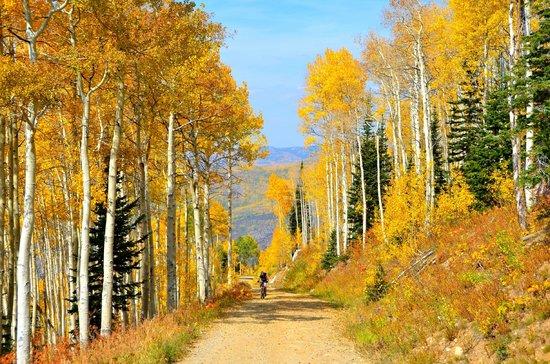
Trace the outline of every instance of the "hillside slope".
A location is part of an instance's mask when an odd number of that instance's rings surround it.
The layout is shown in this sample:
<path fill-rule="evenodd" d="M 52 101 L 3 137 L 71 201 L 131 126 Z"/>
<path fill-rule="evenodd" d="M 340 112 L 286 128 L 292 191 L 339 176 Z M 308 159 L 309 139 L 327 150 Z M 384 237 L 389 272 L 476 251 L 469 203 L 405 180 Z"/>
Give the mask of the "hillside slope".
<path fill-rule="evenodd" d="M 340 263 L 328 273 L 318 266 L 325 248 L 311 245 L 287 271 L 284 282 L 286 288 L 298 291 L 307 291 L 344 307 L 343 316 L 348 335 L 355 340 L 359 347 L 377 362 L 413 362 L 432 363 L 455 362 L 494 363 L 503 361 L 514 362 L 550 362 L 550 238 L 532 243 L 524 243 L 512 208 L 501 208 L 482 213 L 473 213 L 458 220 L 439 224 L 428 234 L 418 233 L 415 239 L 401 245 L 376 241 L 371 234 L 366 250 L 357 249 L 349 254 L 349 259 Z"/>

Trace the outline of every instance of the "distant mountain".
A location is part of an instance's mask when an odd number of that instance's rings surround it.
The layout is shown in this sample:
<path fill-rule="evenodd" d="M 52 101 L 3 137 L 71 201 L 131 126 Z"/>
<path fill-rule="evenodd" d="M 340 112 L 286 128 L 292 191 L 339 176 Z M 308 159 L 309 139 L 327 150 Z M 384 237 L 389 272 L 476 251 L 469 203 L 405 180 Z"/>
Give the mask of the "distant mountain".
<path fill-rule="evenodd" d="M 266 148 L 269 154 L 266 158 L 257 161 L 256 166 L 267 166 L 285 164 L 294 163 L 304 161 L 310 159 L 313 155 L 319 148 L 315 146 L 307 147 L 275 147 L 269 146 Z"/>

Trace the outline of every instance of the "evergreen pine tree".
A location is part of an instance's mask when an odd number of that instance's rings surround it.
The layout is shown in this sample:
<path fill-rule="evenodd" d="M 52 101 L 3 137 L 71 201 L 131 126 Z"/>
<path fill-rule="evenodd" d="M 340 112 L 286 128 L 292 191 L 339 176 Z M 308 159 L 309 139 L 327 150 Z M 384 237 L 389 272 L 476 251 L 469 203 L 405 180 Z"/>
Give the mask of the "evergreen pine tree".
<path fill-rule="evenodd" d="M 289 230 L 292 236 L 296 236 L 297 233 L 303 231 L 302 220 L 302 201 L 304 201 L 304 208 L 306 215 L 310 213 L 308 205 L 305 202 L 305 196 L 303 190 L 303 183 L 301 177 L 298 180 L 295 192 L 295 196 L 294 203 L 289 213 L 287 218 Z M 301 162 L 300 169 L 300 177 L 302 173 L 304 166 L 303 162 Z M 311 226 L 309 221 L 306 221 L 306 228 L 310 228 Z"/>
<path fill-rule="evenodd" d="M 507 92 L 502 81 L 501 86 L 489 93 L 486 112 L 483 123 L 476 135 L 470 142 L 470 152 L 466 155 L 462 169 L 463 173 L 471 191 L 476 198 L 475 208 L 479 209 L 494 206 L 497 201 L 490 188 L 493 183 L 491 177 L 492 173 L 504 165 L 507 169 L 511 171 L 511 155 Z"/>
<path fill-rule="evenodd" d="M 533 140 L 532 159 L 534 163 L 525 176 L 528 183 L 534 185 L 541 183 L 550 184 L 550 48 L 550 6 L 547 1 L 533 1 L 533 14 L 539 21 L 538 29 L 529 36 L 525 37 L 523 44 L 524 48 L 523 55 L 517 63 L 514 82 L 516 86 L 513 91 L 517 104 L 515 105 L 520 117 L 520 125 L 522 129 L 532 128 L 534 136 Z M 531 116 L 527 119 L 525 114 L 527 106 L 531 101 L 533 108 Z M 532 73 L 527 80 L 527 68 Z"/>
<path fill-rule="evenodd" d="M 370 285 L 367 286 L 365 292 L 365 296 L 367 303 L 375 302 L 378 301 L 384 297 L 391 285 L 386 281 L 386 274 L 384 270 L 382 264 L 378 263 L 374 282 Z"/>
<path fill-rule="evenodd" d="M 337 241 L 336 240 L 336 231 L 332 230 L 329 241 L 327 249 L 321 261 L 321 268 L 328 271 L 332 269 L 336 265 L 339 260 L 337 253 L 336 246 Z"/>
<path fill-rule="evenodd" d="M 139 239 L 133 239 L 133 233 L 136 229 L 143 216 L 134 219 L 134 211 L 138 201 L 129 202 L 127 197 L 123 194 L 121 189 L 123 180 L 122 174 L 120 172 L 117 177 L 117 195 L 115 217 L 115 227 L 113 269 L 113 312 L 128 311 L 130 300 L 139 296 L 139 288 L 140 282 L 126 282 L 125 278 L 140 267 L 139 257 L 141 252 L 140 246 L 148 236 L 144 236 Z M 107 210 L 105 202 L 98 202 L 94 209 L 96 220 L 90 230 L 89 287 L 89 297 L 90 327 L 99 329 L 101 322 L 101 298 L 103 282 L 103 263 L 105 228 Z M 71 314 L 77 312 L 77 299 L 74 295 L 71 300 L 73 304 L 70 310 Z"/>
<path fill-rule="evenodd" d="M 374 222 L 375 213 L 378 208 L 377 155 L 376 150 L 375 131 L 373 131 L 371 123 L 367 120 L 364 125 L 361 140 L 362 159 L 363 163 L 366 195 L 367 219 L 367 230 L 371 228 Z M 357 157 L 353 181 L 348 192 L 348 209 L 349 237 L 351 242 L 359 240 L 362 234 L 362 196 L 361 173 L 359 161 Z M 381 176 L 380 175 L 382 194 L 389 184 L 391 176 L 391 160 L 388 154 L 387 145 L 384 126 L 379 129 L 379 139 L 380 143 L 379 147 Z"/>
<path fill-rule="evenodd" d="M 473 71 L 467 71 L 469 81 L 465 83 L 461 84 L 462 94 L 460 98 L 456 101 L 451 103 L 451 115 L 449 121 L 450 132 L 449 133 L 449 161 L 461 165 L 470 150 L 471 143 L 476 137 L 480 126 L 482 122 L 483 110 L 482 111 L 481 97 L 476 76 Z"/>
<path fill-rule="evenodd" d="M 448 180 L 448 174 L 444 168 L 444 159 L 441 144 L 441 138 L 440 129 L 438 126 L 439 122 L 438 117 L 436 112 L 432 112 L 431 133 L 431 140 L 433 148 L 434 170 L 435 190 L 435 194 L 438 195 L 444 188 Z"/>
<path fill-rule="evenodd" d="M 290 211 L 288 215 L 288 222 L 289 230 L 292 236 L 296 236 L 297 232 L 302 230 L 301 211 L 301 207 L 300 200 L 301 196 L 300 191 L 300 186 L 297 186 L 295 192 L 295 197 L 294 202 Z"/>

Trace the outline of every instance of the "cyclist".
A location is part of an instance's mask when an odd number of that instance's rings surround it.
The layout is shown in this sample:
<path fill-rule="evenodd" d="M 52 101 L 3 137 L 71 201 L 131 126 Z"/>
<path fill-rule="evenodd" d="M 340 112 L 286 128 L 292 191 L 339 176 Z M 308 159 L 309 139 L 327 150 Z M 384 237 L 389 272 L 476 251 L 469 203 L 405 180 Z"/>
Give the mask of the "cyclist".
<path fill-rule="evenodd" d="M 261 298 L 263 298 L 266 296 L 267 290 L 267 285 L 269 280 L 266 272 L 262 271 L 260 274 L 259 279 L 261 291 Z"/>

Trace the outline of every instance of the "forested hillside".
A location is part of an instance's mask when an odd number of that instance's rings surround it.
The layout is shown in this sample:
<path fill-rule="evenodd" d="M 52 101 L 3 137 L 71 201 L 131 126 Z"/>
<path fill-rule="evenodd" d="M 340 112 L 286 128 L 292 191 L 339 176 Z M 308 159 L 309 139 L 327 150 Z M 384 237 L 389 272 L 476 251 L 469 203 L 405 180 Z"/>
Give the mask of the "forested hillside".
<path fill-rule="evenodd" d="M 252 235 L 259 242 L 262 249 L 269 245 L 276 222 L 276 218 L 272 211 L 271 204 L 265 197 L 269 176 L 275 174 L 287 178 L 291 178 L 297 175 L 302 162 L 307 164 L 313 161 L 315 148 L 291 147 L 283 148 L 267 147 L 268 155 L 257 161 L 253 167 L 236 172 L 236 176 L 241 181 L 236 189 L 234 217 L 234 236 Z"/>
<path fill-rule="evenodd" d="M 550 237 L 550 135 L 549 94 L 550 10 L 548 1 L 451 1 L 445 2 L 391 1 L 383 17 L 390 36 L 371 33 L 362 39 L 362 51 L 358 59 L 346 48 L 326 50 L 308 64 L 304 95 L 298 107 L 306 140 L 320 146 L 315 164 L 303 166 L 295 178 L 271 175 L 265 196 L 272 201 L 277 221 L 271 244 L 260 256 L 260 267 L 278 275 L 281 286 L 291 290 L 312 293 L 343 307 L 347 333 L 367 356 L 377 362 L 545 362 L 549 361 Z"/>

